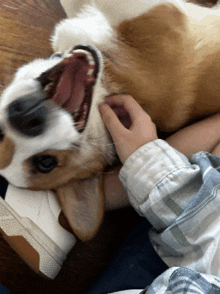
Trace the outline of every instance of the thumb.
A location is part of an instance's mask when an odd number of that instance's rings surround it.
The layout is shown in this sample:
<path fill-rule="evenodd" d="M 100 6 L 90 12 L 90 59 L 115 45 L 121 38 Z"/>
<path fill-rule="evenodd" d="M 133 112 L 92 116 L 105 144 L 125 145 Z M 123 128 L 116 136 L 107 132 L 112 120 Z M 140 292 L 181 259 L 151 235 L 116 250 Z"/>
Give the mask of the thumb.
<path fill-rule="evenodd" d="M 107 128 L 109 132 L 112 137 L 113 141 L 117 140 L 119 136 L 121 136 L 122 133 L 127 131 L 127 130 L 122 124 L 115 113 L 110 106 L 105 103 L 101 103 L 99 107 L 99 110 L 104 123 Z"/>

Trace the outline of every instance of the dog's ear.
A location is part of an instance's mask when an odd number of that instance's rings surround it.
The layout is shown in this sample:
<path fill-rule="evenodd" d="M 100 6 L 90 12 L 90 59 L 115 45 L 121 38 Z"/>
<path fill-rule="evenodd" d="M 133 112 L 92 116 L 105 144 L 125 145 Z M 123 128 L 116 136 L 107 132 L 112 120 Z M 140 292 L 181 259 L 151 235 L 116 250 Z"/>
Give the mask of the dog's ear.
<path fill-rule="evenodd" d="M 102 177 L 96 177 L 91 179 L 79 180 L 73 180 L 64 186 L 57 188 L 56 192 L 62 207 L 62 209 L 72 229 L 78 238 L 83 241 L 87 241 L 93 238 L 99 228 L 101 224 L 104 212 L 104 195 L 102 185 Z"/>

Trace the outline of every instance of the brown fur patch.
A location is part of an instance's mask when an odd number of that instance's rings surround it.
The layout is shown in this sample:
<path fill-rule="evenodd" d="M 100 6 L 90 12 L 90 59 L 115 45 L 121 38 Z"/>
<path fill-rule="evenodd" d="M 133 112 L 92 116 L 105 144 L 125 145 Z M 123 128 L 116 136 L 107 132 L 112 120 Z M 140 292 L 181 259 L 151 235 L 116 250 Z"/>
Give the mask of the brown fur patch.
<path fill-rule="evenodd" d="M 188 118 L 188 108 L 194 101 L 194 95 L 192 90 L 194 79 L 194 47 L 192 42 L 188 39 L 187 34 L 186 20 L 184 16 L 177 8 L 172 5 L 160 5 L 145 14 L 133 19 L 124 21 L 119 25 L 118 30 L 119 40 L 118 45 L 118 49 L 108 52 L 108 56 L 105 60 L 105 65 L 106 85 L 110 92 L 131 94 L 137 100 L 148 113 L 161 131 L 173 131 L 185 124 Z M 181 112 L 177 110 L 181 107 Z"/>
<path fill-rule="evenodd" d="M 147 13 L 133 19 L 122 22 L 118 27 L 118 32 L 119 40 L 117 49 L 102 53 L 105 55 L 105 80 L 106 86 L 111 93 L 123 93 L 132 95 L 149 115 L 157 126 L 158 130 L 164 132 L 172 132 L 195 121 L 220 111 L 220 85 L 219 81 L 220 71 L 220 44 L 218 36 L 219 34 L 220 22 L 217 16 L 207 15 L 200 21 L 196 21 L 192 16 L 184 16 L 177 8 L 172 5 L 161 5 L 154 8 Z M 200 13 L 204 13 L 200 7 L 196 6 L 189 6 L 191 13 L 198 16 Z"/>
<path fill-rule="evenodd" d="M 203 59 L 203 61 L 199 64 L 198 68 L 198 72 L 197 81 L 195 85 L 196 91 L 196 98 L 194 106 L 192 110 L 192 116 L 198 118 L 202 118 L 210 115 L 214 113 L 220 112 L 220 83 L 219 79 L 220 75 L 220 51 L 212 54 Z"/>
<path fill-rule="evenodd" d="M 13 141 L 8 137 L 6 136 L 3 141 L 4 142 L 0 142 L 0 169 L 3 169 L 10 165 L 11 161 L 12 161 L 15 150 L 15 145 Z"/>

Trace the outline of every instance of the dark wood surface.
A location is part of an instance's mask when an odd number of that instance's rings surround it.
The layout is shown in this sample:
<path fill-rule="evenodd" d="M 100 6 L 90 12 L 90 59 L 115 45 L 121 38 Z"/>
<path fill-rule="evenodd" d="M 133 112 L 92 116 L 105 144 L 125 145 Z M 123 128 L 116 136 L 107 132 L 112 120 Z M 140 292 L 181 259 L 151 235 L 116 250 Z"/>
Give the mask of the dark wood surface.
<path fill-rule="evenodd" d="M 0 91 L 9 83 L 14 73 L 18 67 L 36 58 L 43 57 L 48 57 L 52 52 L 49 40 L 49 38 L 53 30 L 55 24 L 66 16 L 58 0 L 1 0 L 0 3 Z"/>
<path fill-rule="evenodd" d="M 8 13 L 15 19 L 26 25 L 34 27 L 40 27 L 47 31 L 51 33 L 53 29 L 56 22 L 65 17 L 65 14 L 58 0 L 5 0 L 1 0 L 0 7 L 0 11 Z"/>
<path fill-rule="evenodd" d="M 29 268 L 9 246 L 0 235 L 0 281 L 15 293 L 28 294 L 51 294 L 68 294 L 72 293 L 77 294 L 83 293 L 88 286 L 95 280 L 98 275 L 106 266 L 113 253 L 131 229 L 132 229 L 139 223 L 140 219 L 138 215 L 131 208 L 105 214 L 105 220 L 98 234 L 94 240 L 85 244 L 78 242 L 76 246 L 69 255 L 60 273 L 55 280 L 51 281 L 40 277 L 29 269 Z M 0 0 L 0 93 L 8 83 L 9 83 L 16 69 L 22 65 L 38 57 L 46 57 L 50 56 L 52 52 L 49 41 L 50 36 L 55 24 L 61 19 L 66 16 L 58 0 Z M 210 0 L 208 4 L 210 7 L 216 0 Z M 199 0 L 201 4 L 206 0 Z"/>

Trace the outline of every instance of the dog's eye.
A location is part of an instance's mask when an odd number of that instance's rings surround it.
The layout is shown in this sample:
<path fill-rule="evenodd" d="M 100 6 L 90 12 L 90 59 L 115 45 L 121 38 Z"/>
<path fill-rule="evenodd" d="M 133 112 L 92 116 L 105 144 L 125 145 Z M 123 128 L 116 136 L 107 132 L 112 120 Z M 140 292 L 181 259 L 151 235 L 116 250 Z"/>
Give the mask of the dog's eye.
<path fill-rule="evenodd" d="M 58 164 L 58 161 L 56 157 L 55 156 L 47 155 L 39 155 L 41 156 L 36 156 L 32 158 L 32 163 L 34 167 L 35 167 L 38 172 L 43 173 L 48 173 L 52 171 Z"/>
<path fill-rule="evenodd" d="M 62 54 L 60 53 L 56 53 L 54 54 L 49 58 L 52 59 L 58 59 L 62 57 Z"/>

